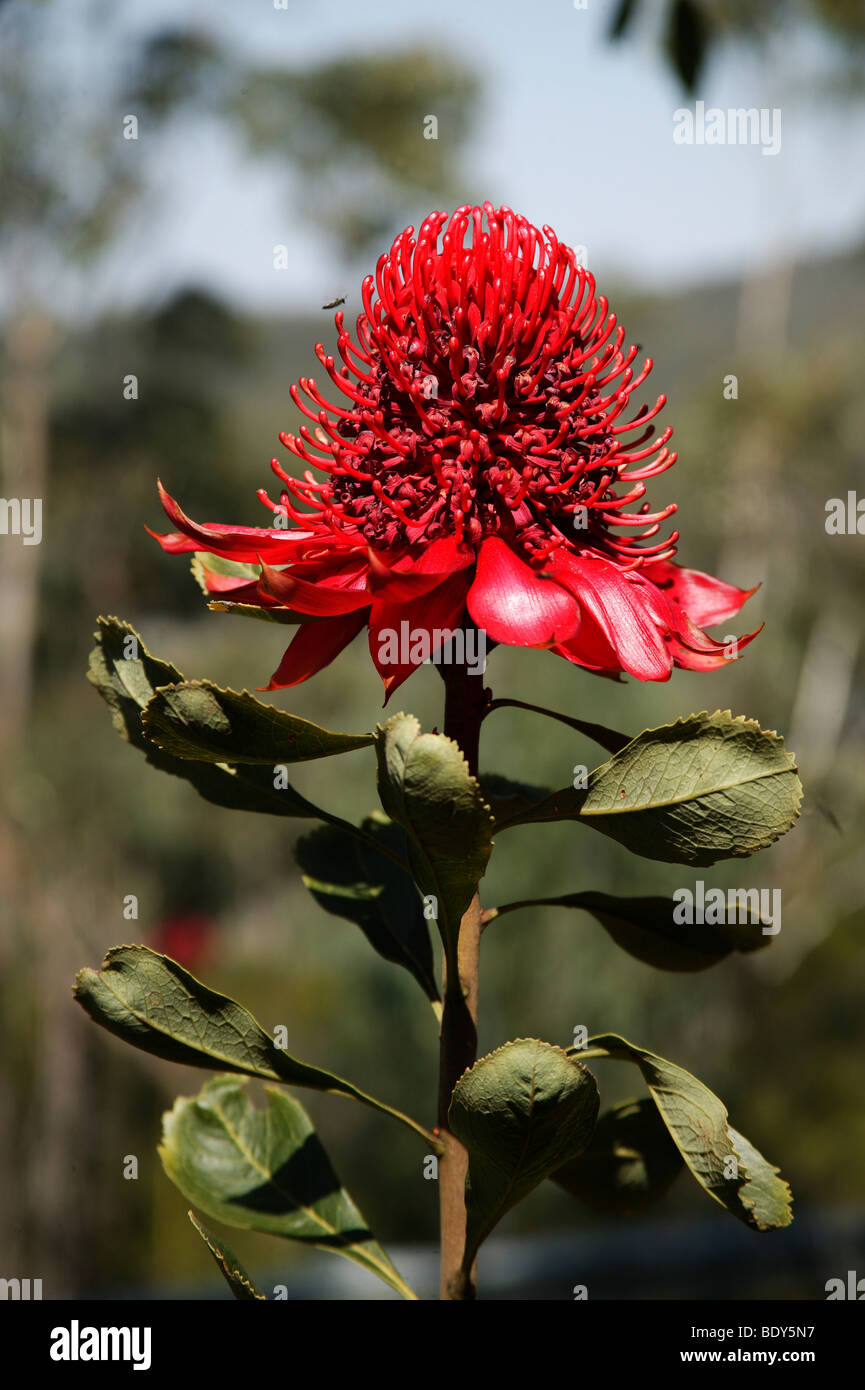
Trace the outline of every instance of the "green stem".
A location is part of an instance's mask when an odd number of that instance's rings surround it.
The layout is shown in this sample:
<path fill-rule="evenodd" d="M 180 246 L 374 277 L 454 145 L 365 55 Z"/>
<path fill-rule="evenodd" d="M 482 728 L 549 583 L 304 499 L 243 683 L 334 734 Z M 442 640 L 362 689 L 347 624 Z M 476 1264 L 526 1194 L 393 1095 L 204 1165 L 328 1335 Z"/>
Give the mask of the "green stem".
<path fill-rule="evenodd" d="M 313 813 L 324 822 L 354 836 L 367 844 L 373 851 L 390 859 L 410 876 L 411 872 L 408 864 L 399 854 L 358 826 L 340 817 L 308 803 Z"/>
<path fill-rule="evenodd" d="M 422 1138 L 435 1154 L 443 1152 L 443 1147 L 437 1135 L 409 1116 L 395 1108 L 390 1106 L 355 1088 L 354 1094 L 350 1096 L 344 1091 L 332 1091 L 333 1094 L 346 1096 L 357 1100 L 373 1109 L 398 1121 Z"/>
<path fill-rule="evenodd" d="M 506 913 L 526 907 L 543 905 L 543 900 L 523 900 L 509 903 L 484 910 L 482 914 L 482 932 L 493 921 Z"/>
<path fill-rule="evenodd" d="M 481 915 L 481 931 L 485 930 L 488 925 L 502 915 L 524 908 L 567 905 L 573 905 L 569 900 L 572 895 L 565 895 L 558 897 L 518 900 L 484 910 Z"/>
<path fill-rule="evenodd" d="M 601 725 L 577 719 L 543 707 L 513 699 L 493 699 L 484 710 L 483 718 L 496 709 L 510 707 L 538 713 L 546 716 L 564 724 L 587 736 L 611 753 L 617 753 L 631 741 L 631 736 L 625 735 Z"/>

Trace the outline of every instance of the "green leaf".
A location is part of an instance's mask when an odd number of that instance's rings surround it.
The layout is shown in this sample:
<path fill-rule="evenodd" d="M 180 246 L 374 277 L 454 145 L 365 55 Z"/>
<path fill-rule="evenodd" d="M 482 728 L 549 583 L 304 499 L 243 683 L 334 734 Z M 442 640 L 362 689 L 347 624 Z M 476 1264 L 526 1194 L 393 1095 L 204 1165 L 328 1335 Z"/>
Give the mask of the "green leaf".
<path fill-rule="evenodd" d="M 537 1040 L 525 1039 L 510 1042 L 476 1062 L 456 1083 L 449 1107 L 449 1127 L 468 1151 L 467 1236 L 463 1269 L 469 1270 L 480 1245 L 503 1216 L 551 1174 L 584 1150 L 595 1127 L 599 1104 L 598 1086 L 592 1073 L 558 1047 Z"/>
<path fill-rule="evenodd" d="M 131 624 L 113 617 L 99 617 L 96 635 L 97 645 L 90 653 L 88 678 L 108 705 L 115 729 L 128 741 L 140 749 L 148 751 L 141 727 L 141 713 L 153 694 L 156 685 L 183 681 L 183 676 L 175 667 L 152 656 Z"/>
<path fill-rule="evenodd" d="M 209 1250 L 230 1288 L 235 1298 L 240 1301 L 257 1300 L 266 1300 L 266 1295 L 257 1288 L 229 1246 L 206 1228 L 190 1210 L 187 1214 L 191 1223 Z"/>
<path fill-rule="evenodd" d="M 640 1215 L 663 1195 L 683 1168 L 683 1161 L 653 1101 L 648 1098 L 620 1102 L 601 1115 L 586 1151 L 550 1175 L 553 1181 L 595 1210 L 614 1217 Z"/>
<path fill-rule="evenodd" d="M 790 1188 L 778 1175 L 779 1171 L 727 1123 L 727 1112 L 722 1102 L 702 1082 L 680 1067 L 630 1043 L 615 1034 L 590 1038 L 583 1050 L 569 1049 L 569 1055 L 584 1057 L 606 1057 L 634 1062 L 640 1069 L 667 1128 L 684 1161 L 700 1185 L 726 1209 L 753 1228 L 762 1231 L 786 1227 L 792 1220 Z"/>
<path fill-rule="evenodd" d="M 323 819 L 323 813 L 288 785 L 276 787 L 272 769 L 252 766 L 232 767 L 228 765 L 193 761 L 167 752 L 145 738 L 142 728 L 142 714 L 158 688 L 183 682 L 183 676 L 175 667 L 152 656 L 129 623 L 110 617 L 98 619 L 97 645 L 91 653 L 88 678 L 109 706 L 114 726 L 128 742 L 143 752 L 152 766 L 190 782 L 204 799 L 216 805 L 232 809 L 294 817 Z"/>
<path fill-rule="evenodd" d="M 280 1048 L 243 1006 L 205 986 L 177 963 L 143 946 L 114 947 L 106 956 L 101 971 L 85 968 L 76 975 L 73 996 L 93 1021 L 135 1047 L 163 1059 L 195 1067 L 232 1071 L 296 1086 L 348 1096 L 407 1125 L 429 1142 L 433 1137 L 423 1127 L 335 1075 L 299 1061 Z"/>
<path fill-rule="evenodd" d="M 223 689 L 209 681 L 190 681 L 159 687 L 145 708 L 142 721 L 145 737 L 176 757 L 208 762 L 274 765 L 312 760 L 352 751 L 372 744 L 372 736 L 334 733 L 306 720 L 259 701 L 248 691 L 239 692 Z"/>
<path fill-rule="evenodd" d="M 617 40 L 624 34 L 636 10 L 638 0 L 619 0 L 611 22 L 608 33 L 609 40 Z"/>
<path fill-rule="evenodd" d="M 709 715 L 706 711 L 642 733 L 592 773 L 585 790 L 565 788 L 511 823 L 574 818 L 616 840 L 631 851 L 654 860 L 706 867 L 721 859 L 748 856 L 776 841 L 798 818 L 802 792 L 794 761 L 777 733 L 763 731 L 756 722 L 719 711 Z"/>
<path fill-rule="evenodd" d="M 163 1118 L 163 1141 L 158 1152 L 166 1173 L 188 1201 L 227 1225 L 270 1233 L 342 1255 L 372 1272 L 407 1299 L 416 1299 L 375 1239 L 356 1206 L 342 1187 L 303 1107 L 293 1098 L 267 1087 L 267 1110 L 254 1109 L 241 1082 L 222 1076 L 209 1080 L 196 1098 L 179 1097 Z"/>
<path fill-rule="evenodd" d="M 422 733 L 416 717 L 399 713 L 376 731 L 379 794 L 386 814 L 407 832 L 410 867 L 423 895 L 436 898 L 437 922 L 447 949 L 454 951 L 460 920 L 470 904 L 491 853 L 493 821 L 477 781 L 471 774 L 458 744 L 443 735 Z"/>
<path fill-rule="evenodd" d="M 489 911 L 485 916 L 487 922 L 518 908 L 546 906 L 582 909 L 595 917 L 616 944 L 633 957 L 655 968 L 677 972 L 695 972 L 709 968 L 735 951 L 750 952 L 766 947 L 773 936 L 763 933 L 764 920 L 747 906 L 748 920 L 740 923 L 737 911 L 730 914 L 731 920 L 718 923 L 679 924 L 673 919 L 677 904 L 670 898 L 655 896 L 625 898 L 598 892 L 589 891 L 510 904 Z"/>
<path fill-rule="evenodd" d="M 790 1209 L 792 1198 L 788 1184 L 778 1177 L 780 1170 L 767 1162 L 746 1137 L 728 1125 L 728 1133 L 743 1170 L 748 1174 L 748 1179 L 739 1194 L 741 1203 L 749 1214 L 747 1219 L 749 1224 L 761 1230 L 789 1225 L 793 1219 Z"/>
<path fill-rule="evenodd" d="M 303 874 L 303 880 L 316 902 L 327 912 L 357 924 L 373 947 L 384 959 L 402 966 L 412 974 L 431 1001 L 438 1001 L 431 942 L 419 893 L 410 875 L 366 840 L 359 840 L 332 826 L 321 826 L 302 836 L 295 846 L 295 856 Z M 362 822 L 364 832 L 402 858 L 406 855 L 406 832 L 378 811 Z"/>
<path fill-rule="evenodd" d="M 691 0 L 672 0 L 668 15 L 665 47 L 669 61 L 687 92 L 693 93 L 703 68 L 710 40 L 710 32 L 703 9 Z"/>

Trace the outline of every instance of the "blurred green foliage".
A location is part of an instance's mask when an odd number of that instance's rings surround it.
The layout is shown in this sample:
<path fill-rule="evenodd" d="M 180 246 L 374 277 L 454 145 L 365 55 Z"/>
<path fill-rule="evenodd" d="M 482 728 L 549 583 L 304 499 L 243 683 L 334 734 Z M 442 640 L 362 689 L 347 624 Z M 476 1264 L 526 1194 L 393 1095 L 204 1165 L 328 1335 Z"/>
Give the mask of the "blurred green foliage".
<path fill-rule="evenodd" d="M 616 41 L 632 34 L 648 16 L 650 22 L 658 18 L 663 57 L 686 92 L 695 94 L 713 52 L 725 42 L 746 42 L 762 52 L 769 40 L 782 34 L 788 43 L 801 28 L 819 29 L 840 86 L 861 97 L 863 47 L 865 43 L 865 13 L 860 0 L 780 0 L 707 0 L 626 0 L 617 0 L 608 28 L 610 38 Z"/>
<path fill-rule="evenodd" d="M 469 195 L 453 159 L 475 118 L 480 87 L 474 72 L 437 47 L 418 47 L 340 58 L 303 72 L 263 71 L 249 75 L 235 99 L 236 120 L 254 153 L 286 161 L 302 175 L 303 196 L 292 201 L 295 209 L 331 234 L 347 254 L 371 246 L 376 238 L 388 245 L 393 227 L 408 219 L 407 207 L 426 201 L 457 205 Z M 436 122 L 425 131 L 425 120 Z"/>

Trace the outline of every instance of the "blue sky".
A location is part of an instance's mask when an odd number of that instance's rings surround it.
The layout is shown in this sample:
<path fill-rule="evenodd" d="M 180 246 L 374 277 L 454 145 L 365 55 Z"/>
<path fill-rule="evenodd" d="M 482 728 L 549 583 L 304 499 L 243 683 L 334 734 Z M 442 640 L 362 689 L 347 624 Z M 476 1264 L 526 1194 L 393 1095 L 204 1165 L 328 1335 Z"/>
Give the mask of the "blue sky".
<path fill-rule="evenodd" d="M 589 266 L 599 275 L 651 290 L 736 275 L 782 257 L 810 258 L 865 240 L 865 104 L 842 107 L 804 94 L 803 73 L 820 68 L 821 40 L 813 35 L 777 33 L 760 59 L 745 47 L 724 48 L 712 62 L 696 96 L 709 106 L 780 108 L 781 150 L 772 158 L 753 145 L 685 146 L 673 142 L 674 111 L 690 103 L 660 60 L 654 31 L 658 5 L 630 41 L 613 46 L 604 40 L 613 0 L 588 0 L 587 9 L 576 9 L 572 0 L 439 0 L 435 6 L 409 7 L 404 0 L 376 0 L 364 5 L 327 0 L 275 10 L 272 0 L 246 0 L 240 5 L 212 0 L 150 0 L 146 7 L 124 2 L 127 28 L 195 22 L 266 63 L 294 65 L 341 53 L 433 39 L 476 66 L 483 83 L 482 115 L 464 160 L 479 201 L 507 202 L 536 222 L 553 224 L 562 240 L 587 247 Z M 176 281 L 208 284 L 241 303 L 274 311 L 311 307 L 346 287 L 334 284 L 334 250 L 293 214 L 282 183 L 244 162 L 240 146 L 207 124 L 190 124 L 159 168 L 158 209 L 132 231 L 94 290 L 113 304 L 150 298 Z M 271 263 L 274 243 L 289 246 L 291 266 L 277 275 Z"/>

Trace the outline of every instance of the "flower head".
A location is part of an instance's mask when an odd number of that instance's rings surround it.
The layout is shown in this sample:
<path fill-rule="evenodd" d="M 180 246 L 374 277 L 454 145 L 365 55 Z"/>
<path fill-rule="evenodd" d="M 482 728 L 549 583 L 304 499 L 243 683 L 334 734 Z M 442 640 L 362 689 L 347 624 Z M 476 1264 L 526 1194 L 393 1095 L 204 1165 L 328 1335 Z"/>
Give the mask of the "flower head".
<path fill-rule="evenodd" d="M 703 671 L 724 665 L 729 650 L 701 630 L 738 612 L 750 592 L 672 563 L 678 532 L 656 540 L 675 505 L 653 512 L 644 500 L 647 480 L 674 464 L 670 426 L 657 435 L 654 422 L 667 398 L 632 408 L 631 399 L 652 370 L 650 357 L 641 364 L 590 274 L 548 226 L 540 230 L 510 209 L 486 204 L 428 216 L 417 233 L 407 227 L 365 281 L 354 340 L 336 313 L 338 366 L 320 343 L 315 353 L 343 400 L 330 405 L 313 378 L 302 378 L 290 395 L 310 423 L 279 438 L 304 467 L 300 478 L 271 463 L 283 487 L 278 503 L 258 492 L 275 517 L 269 529 L 194 523 L 163 490 L 163 506 L 178 530 L 157 538 L 169 552 L 198 551 L 257 566 L 245 579 L 203 568 L 208 587 L 222 603 L 240 603 L 301 624 L 268 688 L 295 685 L 326 665 L 365 627 L 388 696 L 424 658 L 402 651 L 397 661 L 384 638 L 406 622 L 434 651 L 442 636 L 473 623 L 495 643 L 544 648 L 599 674 L 666 681 L 674 665 Z"/>

